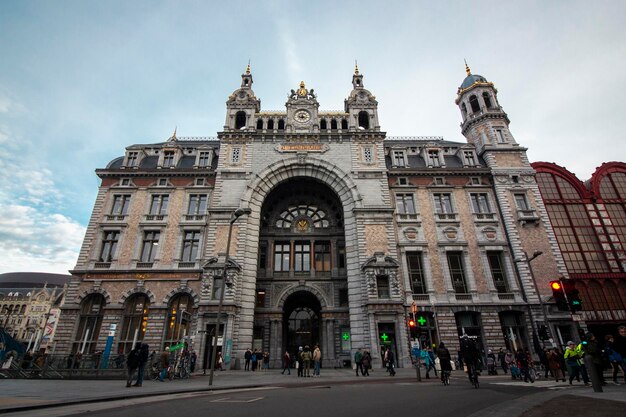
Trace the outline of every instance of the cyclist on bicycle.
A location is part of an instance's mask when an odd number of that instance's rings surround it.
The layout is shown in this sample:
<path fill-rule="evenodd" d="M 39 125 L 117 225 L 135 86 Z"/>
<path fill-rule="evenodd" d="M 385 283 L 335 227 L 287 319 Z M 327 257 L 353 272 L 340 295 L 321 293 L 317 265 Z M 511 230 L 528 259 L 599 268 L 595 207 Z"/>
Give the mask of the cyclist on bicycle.
<path fill-rule="evenodd" d="M 446 383 L 446 377 L 449 377 L 451 370 L 452 372 L 451 360 L 451 356 L 449 350 L 445 346 L 443 342 L 440 342 L 439 346 L 436 353 L 438 358 L 439 358 L 441 371 L 441 379 L 444 384 Z"/>
<path fill-rule="evenodd" d="M 464 363 L 467 367 L 467 371 L 470 382 L 474 383 L 473 376 L 478 374 L 478 368 L 480 360 L 480 353 L 476 345 L 475 341 L 468 336 L 469 335 L 464 334 L 460 340 L 460 350 L 462 358 Z"/>

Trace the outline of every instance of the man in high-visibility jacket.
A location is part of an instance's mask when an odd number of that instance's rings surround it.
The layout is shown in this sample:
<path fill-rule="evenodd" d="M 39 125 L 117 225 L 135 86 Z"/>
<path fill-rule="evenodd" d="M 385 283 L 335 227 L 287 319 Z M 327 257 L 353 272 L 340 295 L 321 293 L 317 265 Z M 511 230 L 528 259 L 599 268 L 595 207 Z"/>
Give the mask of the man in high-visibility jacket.
<path fill-rule="evenodd" d="M 584 355 L 584 348 L 582 343 L 577 346 L 573 341 L 568 341 L 564 356 L 565 361 L 568 368 L 569 378 L 569 384 L 571 385 L 574 378 L 578 381 L 580 380 L 579 375 L 582 374 L 584 384 L 589 386 L 589 381 L 587 371 L 582 359 Z"/>

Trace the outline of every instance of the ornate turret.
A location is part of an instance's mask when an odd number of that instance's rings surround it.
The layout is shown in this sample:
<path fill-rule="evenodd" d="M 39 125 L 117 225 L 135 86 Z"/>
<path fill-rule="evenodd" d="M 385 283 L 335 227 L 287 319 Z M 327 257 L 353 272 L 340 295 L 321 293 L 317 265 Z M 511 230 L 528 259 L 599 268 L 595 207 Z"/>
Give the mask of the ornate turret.
<path fill-rule="evenodd" d="M 470 67 L 465 63 L 466 76 L 458 90 L 455 102 L 461 110 L 463 121 L 461 125 L 463 135 L 467 138 L 468 142 L 475 145 L 480 155 L 489 147 L 505 148 L 518 145 L 509 130 L 509 120 L 507 115 L 499 104 L 497 98 L 497 88 L 482 75 L 472 74 Z"/>
<path fill-rule="evenodd" d="M 375 96 L 368 90 L 364 88 L 363 81 L 363 76 L 359 71 L 358 66 L 355 61 L 355 68 L 352 81 L 353 89 L 344 103 L 345 111 L 350 114 L 350 123 L 349 121 L 350 130 L 369 130 L 380 131 L 380 128 L 377 111 L 377 107 L 378 103 Z"/>
<path fill-rule="evenodd" d="M 253 81 L 249 62 L 245 72 L 242 76 L 242 80 L 241 87 L 233 92 L 229 97 L 227 103 L 227 112 L 224 130 L 241 130 L 253 127 L 254 115 L 260 111 L 261 107 L 261 101 L 255 96 L 254 92 L 251 88 Z"/>
<path fill-rule="evenodd" d="M 287 115 L 287 124 L 286 128 L 287 132 L 304 133 L 315 132 L 319 132 L 319 127 L 318 114 L 319 104 L 314 89 L 307 89 L 304 81 L 301 81 L 297 90 L 292 89 L 289 95 L 286 103 Z"/>

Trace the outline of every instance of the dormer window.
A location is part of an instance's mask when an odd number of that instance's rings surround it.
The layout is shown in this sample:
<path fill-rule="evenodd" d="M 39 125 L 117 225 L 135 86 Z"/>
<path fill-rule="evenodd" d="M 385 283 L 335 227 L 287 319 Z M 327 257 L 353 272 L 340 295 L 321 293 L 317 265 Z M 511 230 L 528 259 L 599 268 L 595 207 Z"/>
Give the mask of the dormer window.
<path fill-rule="evenodd" d="M 167 168 L 169 168 L 174 167 L 175 159 L 175 153 L 172 151 L 165 151 L 163 155 L 163 160 L 162 167 Z"/>
<path fill-rule="evenodd" d="M 394 166 L 401 167 L 405 167 L 406 165 L 406 160 L 405 151 L 403 150 L 394 150 L 392 154 L 392 163 Z"/>
<path fill-rule="evenodd" d="M 211 156 L 211 152 L 207 151 L 200 151 L 198 155 L 197 165 L 200 167 L 208 167 L 210 164 Z"/>
<path fill-rule="evenodd" d="M 463 151 L 463 154 L 465 165 L 470 166 L 477 166 L 475 154 L 472 150 L 466 150 L 468 151 Z"/>
<path fill-rule="evenodd" d="M 131 151 L 133 152 L 128 152 L 126 164 L 127 167 L 134 167 L 138 166 L 139 158 L 139 152 L 135 151 Z"/>
<path fill-rule="evenodd" d="M 441 165 L 439 157 L 439 151 L 437 150 L 429 150 L 427 153 L 427 165 L 430 167 L 440 167 Z"/>

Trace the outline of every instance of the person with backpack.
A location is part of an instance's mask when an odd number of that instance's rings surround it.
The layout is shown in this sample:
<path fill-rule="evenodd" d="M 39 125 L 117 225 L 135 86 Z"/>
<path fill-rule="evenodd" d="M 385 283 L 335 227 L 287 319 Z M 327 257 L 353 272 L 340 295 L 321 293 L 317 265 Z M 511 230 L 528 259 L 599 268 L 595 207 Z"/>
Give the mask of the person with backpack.
<path fill-rule="evenodd" d="M 127 379 L 126 388 L 131 387 L 132 382 L 134 379 L 134 374 L 138 368 L 140 363 L 140 355 L 141 343 L 137 343 L 133 349 L 130 352 L 127 357 L 126 363 L 127 365 Z"/>
<path fill-rule="evenodd" d="M 310 377 L 310 367 L 312 358 L 312 354 L 309 346 L 305 345 L 304 349 L 301 355 L 304 363 L 303 376 L 306 377 Z"/>

